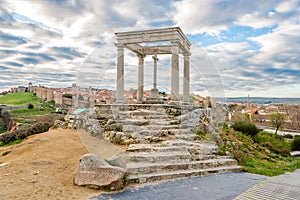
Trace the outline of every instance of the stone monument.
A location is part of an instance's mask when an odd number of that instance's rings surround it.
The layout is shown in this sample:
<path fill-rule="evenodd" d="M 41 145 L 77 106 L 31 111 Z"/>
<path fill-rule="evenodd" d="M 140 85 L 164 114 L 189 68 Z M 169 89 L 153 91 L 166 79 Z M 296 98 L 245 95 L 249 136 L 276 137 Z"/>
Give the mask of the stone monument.
<path fill-rule="evenodd" d="M 187 38 L 179 27 L 174 27 L 170 28 L 156 29 L 151 30 L 137 31 L 115 33 L 117 41 L 116 45 L 117 47 L 117 70 L 116 93 L 116 103 L 124 104 L 124 47 L 136 53 L 139 59 L 138 64 L 138 74 L 137 95 L 137 99 L 139 102 L 143 102 L 144 84 L 144 58 L 148 55 L 153 55 L 154 63 L 154 81 L 150 99 L 158 99 L 157 80 L 157 63 L 158 59 L 157 55 L 162 54 L 172 54 L 171 79 L 171 98 L 173 102 L 179 101 L 179 54 L 184 55 L 183 84 L 183 102 L 189 103 L 190 99 L 189 97 L 190 87 L 189 66 L 190 48 L 191 44 Z M 160 42 L 163 44 L 156 44 Z"/>

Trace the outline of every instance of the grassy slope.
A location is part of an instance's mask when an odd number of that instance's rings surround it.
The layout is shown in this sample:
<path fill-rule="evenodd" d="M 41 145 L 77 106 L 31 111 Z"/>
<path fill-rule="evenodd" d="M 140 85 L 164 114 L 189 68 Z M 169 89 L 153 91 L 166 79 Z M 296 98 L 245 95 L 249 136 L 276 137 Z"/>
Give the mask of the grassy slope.
<path fill-rule="evenodd" d="M 242 134 L 231 129 L 223 130 L 221 136 L 225 144 L 220 146 L 221 153 L 230 152 L 238 161 L 239 165 L 243 166 L 246 172 L 265 175 L 270 176 L 274 176 L 282 174 L 286 172 L 290 172 L 300 168 L 300 157 L 283 156 L 280 154 L 276 153 L 268 147 L 264 147 L 264 145 L 254 142 L 251 137 Z"/>
<path fill-rule="evenodd" d="M 12 119 L 18 123 L 21 123 L 25 125 L 29 125 L 34 123 L 46 121 L 52 121 L 55 119 L 59 119 L 62 115 L 51 113 L 51 112 L 55 110 L 53 107 L 49 107 L 47 103 L 42 103 L 42 108 L 38 108 L 36 104 L 39 104 L 39 98 L 32 93 L 28 92 L 24 93 L 14 93 L 5 95 L 1 97 L 0 98 L 0 104 L 19 105 L 26 105 L 30 103 L 34 105 L 34 109 L 27 109 L 13 110 L 9 112 L 11 116 Z M 0 130 L 0 132 L 4 132 L 4 130 Z"/>
<path fill-rule="evenodd" d="M 14 93 L 5 95 L 0 97 L 0 104 L 17 105 L 27 105 L 29 103 L 35 104 L 37 103 L 39 98 L 37 97 L 32 93 L 27 92 L 25 93 Z"/>

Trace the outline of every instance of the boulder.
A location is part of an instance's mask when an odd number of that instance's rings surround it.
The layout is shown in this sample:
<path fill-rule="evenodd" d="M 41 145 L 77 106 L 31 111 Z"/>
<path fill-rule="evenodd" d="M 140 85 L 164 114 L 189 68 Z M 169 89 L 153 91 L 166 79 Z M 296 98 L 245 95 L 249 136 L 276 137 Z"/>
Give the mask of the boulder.
<path fill-rule="evenodd" d="M 89 186 L 101 188 L 117 189 L 121 189 L 124 185 L 125 184 L 124 182 L 125 170 L 121 168 L 116 166 L 112 166 L 109 164 L 103 159 L 93 154 L 86 154 L 80 158 L 80 161 L 75 179 L 75 183 L 76 185 L 85 186 Z"/>
<path fill-rule="evenodd" d="M 110 158 L 109 163 L 113 165 L 113 166 L 117 166 L 126 170 L 127 169 L 126 162 L 123 158 L 124 157 L 124 153 L 120 153 L 120 154 L 115 155 Z"/>

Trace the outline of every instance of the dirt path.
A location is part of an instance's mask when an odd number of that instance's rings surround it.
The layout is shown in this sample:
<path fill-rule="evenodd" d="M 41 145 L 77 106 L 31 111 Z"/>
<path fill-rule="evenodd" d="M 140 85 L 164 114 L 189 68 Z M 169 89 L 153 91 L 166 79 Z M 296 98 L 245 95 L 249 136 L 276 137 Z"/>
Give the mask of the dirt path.
<path fill-rule="evenodd" d="M 0 199 L 75 199 L 87 199 L 100 193 L 102 191 L 92 190 L 84 187 L 74 186 L 73 181 L 79 159 L 84 154 L 88 153 L 76 131 L 68 129 L 56 129 L 48 132 L 32 136 L 20 144 L 7 147 L 0 147 L 0 177 Z M 85 142 L 93 147 L 91 149 L 97 149 L 97 142 L 92 138 L 85 137 L 84 133 L 80 133 L 82 138 L 87 138 Z M 104 157 L 110 157 L 114 152 L 118 152 L 118 149 L 113 148 L 111 153 L 109 147 L 102 145 L 106 150 Z M 95 150 L 99 155 L 102 150 Z"/>

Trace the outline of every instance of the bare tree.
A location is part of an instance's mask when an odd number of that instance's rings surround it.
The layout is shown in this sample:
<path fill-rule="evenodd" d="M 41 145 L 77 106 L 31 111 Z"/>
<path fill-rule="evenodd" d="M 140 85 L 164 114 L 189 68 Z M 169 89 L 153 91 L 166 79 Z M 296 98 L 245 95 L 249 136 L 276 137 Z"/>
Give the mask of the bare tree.
<path fill-rule="evenodd" d="M 276 135 L 280 127 L 284 124 L 285 120 L 285 115 L 281 113 L 277 112 L 269 115 L 270 121 L 275 128 L 275 133 Z"/>
<path fill-rule="evenodd" d="M 293 113 L 293 116 L 291 118 L 291 125 L 293 129 L 300 130 L 300 109 L 298 109 L 294 115 Z"/>

